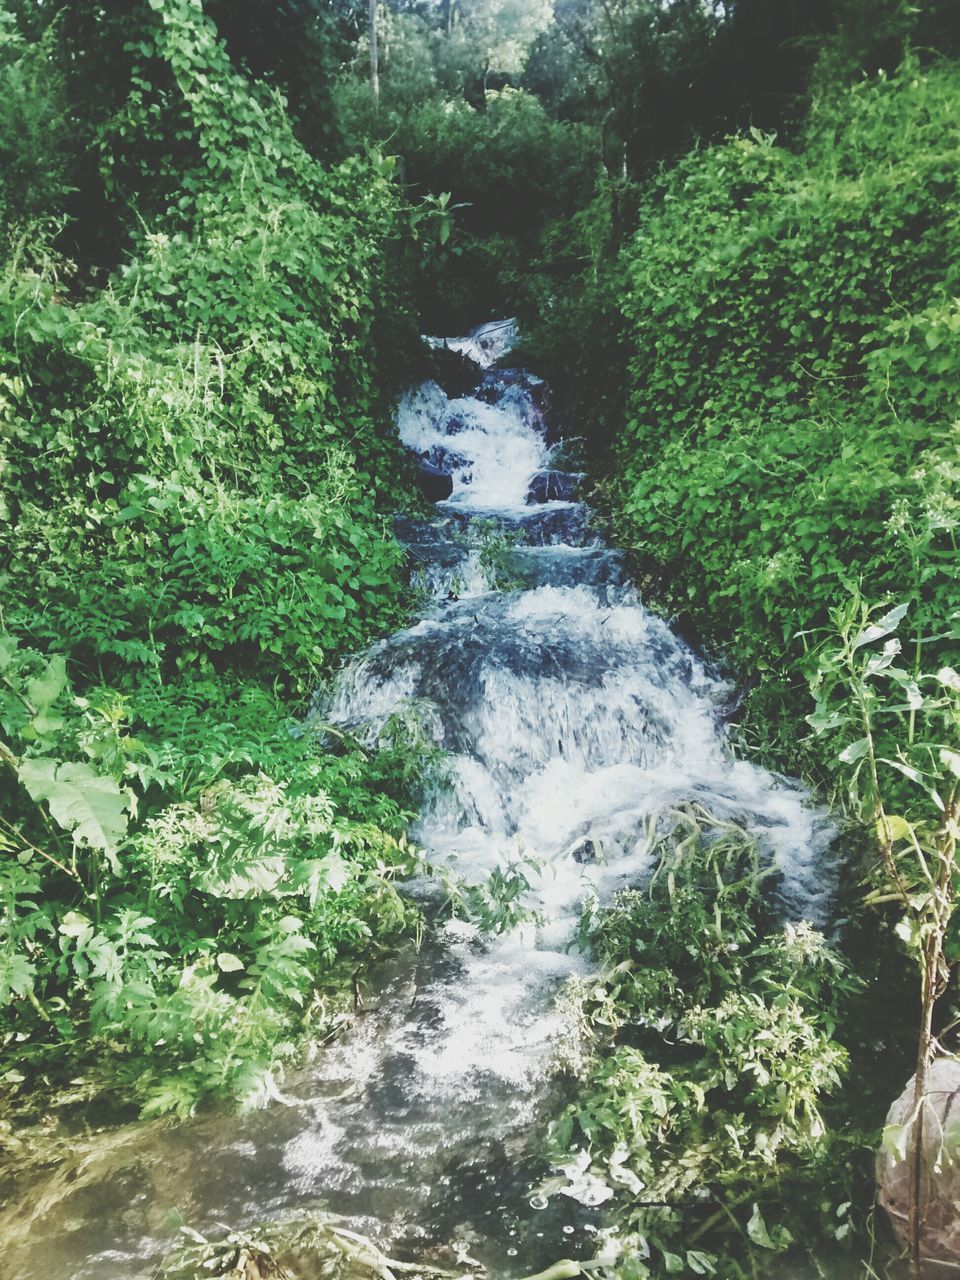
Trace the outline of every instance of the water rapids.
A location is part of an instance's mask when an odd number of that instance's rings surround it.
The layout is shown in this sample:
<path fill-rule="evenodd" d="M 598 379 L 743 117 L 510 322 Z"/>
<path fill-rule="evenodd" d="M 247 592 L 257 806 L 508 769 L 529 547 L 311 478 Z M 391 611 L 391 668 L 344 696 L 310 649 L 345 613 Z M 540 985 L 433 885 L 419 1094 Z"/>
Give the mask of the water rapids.
<path fill-rule="evenodd" d="M 425 798 L 415 835 L 431 863 L 472 884 L 518 864 L 529 883 L 524 905 L 537 917 L 490 939 L 462 921 L 438 924 L 419 955 L 402 956 L 384 976 L 374 1006 L 289 1087 L 288 1100 L 246 1117 L 221 1116 L 178 1127 L 132 1126 L 81 1152 L 73 1169 L 30 1191 L 29 1243 L 7 1255 L 7 1273 L 25 1280 L 111 1280 L 149 1273 L 175 1237 L 178 1218 L 201 1230 L 262 1220 L 320 1201 L 387 1246 L 415 1250 L 450 1241 L 505 1268 L 520 1247 L 528 1270 L 570 1253 L 572 1234 L 589 1252 L 590 1213 L 572 1200 L 531 1211 L 526 1140 L 548 1096 L 564 1014 L 555 997 L 567 978 L 590 969 L 573 944 L 582 900 L 590 893 L 605 901 L 644 875 L 658 818 L 679 802 L 698 801 L 714 814 L 739 820 L 756 836 L 786 911 L 818 921 L 829 897 L 826 824 L 800 788 L 731 755 L 719 712 L 730 688 L 636 597 L 617 552 L 605 547 L 576 491 L 577 477 L 564 472 L 544 421 L 545 387 L 530 373 L 501 367 L 514 331 L 502 321 L 449 344 L 477 362 L 477 386 L 470 396 L 451 400 L 431 382 L 405 397 L 397 418 L 402 442 L 453 474 L 453 493 L 429 521 L 397 521 L 427 601 L 419 621 L 374 646 L 343 673 L 322 713 L 327 720 L 373 735 L 395 712 L 413 713 L 447 755 L 445 767 Z"/>

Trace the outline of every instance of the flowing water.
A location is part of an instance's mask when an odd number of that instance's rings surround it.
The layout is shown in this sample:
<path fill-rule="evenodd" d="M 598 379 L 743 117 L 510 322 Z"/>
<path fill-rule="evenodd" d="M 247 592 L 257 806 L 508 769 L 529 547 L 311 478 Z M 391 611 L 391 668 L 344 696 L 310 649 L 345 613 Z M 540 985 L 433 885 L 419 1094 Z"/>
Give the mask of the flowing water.
<path fill-rule="evenodd" d="M 557 1049 L 567 1033 L 557 995 L 567 978 L 590 971 L 574 944 L 580 905 L 591 894 L 606 902 L 649 868 L 653 838 L 678 803 L 694 801 L 754 832 L 786 911 L 818 921 L 829 898 L 828 828 L 799 788 L 731 755 L 721 726 L 730 688 L 636 598 L 617 553 L 603 545 L 586 506 L 574 499 L 577 477 L 560 472 L 545 420 L 546 388 L 530 373 L 499 367 L 514 332 L 501 322 L 450 344 L 477 362 L 477 384 L 472 395 L 452 400 L 430 382 L 404 400 L 397 420 L 403 442 L 453 474 L 453 493 L 429 521 L 397 521 L 427 598 L 420 621 L 376 645 L 343 673 L 322 713 L 325 719 L 374 735 L 391 715 L 412 713 L 447 755 L 440 778 L 426 796 L 416 835 L 431 863 L 474 885 L 518 867 L 527 883 L 523 903 L 536 917 L 490 939 L 462 922 L 435 923 L 425 946 L 382 973 L 374 1006 L 289 1087 L 289 1097 L 249 1117 L 222 1116 L 179 1127 L 131 1126 L 78 1150 L 75 1160 L 28 1192 L 21 1214 L 25 1240 L 6 1246 L 6 1274 L 28 1280 L 145 1275 L 175 1237 L 178 1217 L 200 1230 L 251 1223 L 322 1202 L 389 1247 L 416 1250 L 451 1241 L 506 1269 L 517 1252 L 528 1270 L 590 1246 L 602 1189 L 572 1169 L 566 1195 L 545 1203 L 534 1191 L 538 1167 L 528 1140 L 551 1095 Z"/>

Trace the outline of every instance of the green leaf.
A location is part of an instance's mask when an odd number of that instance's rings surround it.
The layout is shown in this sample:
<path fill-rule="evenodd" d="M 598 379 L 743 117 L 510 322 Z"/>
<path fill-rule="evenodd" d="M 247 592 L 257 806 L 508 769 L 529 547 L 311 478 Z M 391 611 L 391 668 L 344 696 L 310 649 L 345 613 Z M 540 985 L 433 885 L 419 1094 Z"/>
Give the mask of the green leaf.
<path fill-rule="evenodd" d="M 848 721 L 849 717 L 840 711 L 819 708 L 816 712 L 805 717 L 807 722 L 817 735 L 840 727 Z"/>
<path fill-rule="evenodd" d="M 67 686 L 67 680 L 65 660 L 60 654 L 50 659 L 41 675 L 27 682 L 27 696 L 38 712 L 46 711 L 56 700 Z"/>
<path fill-rule="evenodd" d="M 115 856 L 127 829 L 130 795 L 112 779 L 98 774 L 86 764 L 62 764 L 47 757 L 23 760 L 17 774 L 34 801 L 48 803 L 51 815 L 60 826 L 71 834 L 76 842 L 101 850 L 106 854 L 114 871 L 119 869 Z"/>
<path fill-rule="evenodd" d="M 909 838 L 912 832 L 912 826 L 906 819 L 898 815 L 888 815 L 886 821 L 890 839 L 894 841 Z M 877 837 L 880 841 L 887 839 L 887 830 L 885 830 L 883 821 L 879 820 L 876 824 Z"/>
<path fill-rule="evenodd" d="M 861 759 L 866 755 L 869 748 L 869 739 L 865 737 L 855 741 L 844 748 L 839 755 L 839 760 L 844 763 L 852 763 Z"/>
<path fill-rule="evenodd" d="M 867 627 L 858 635 L 852 648 L 857 649 L 889 634 L 894 631 L 909 609 L 909 603 L 903 603 L 888 611 L 878 622 Z"/>
<path fill-rule="evenodd" d="M 696 1250 L 688 1250 L 686 1254 L 687 1267 L 697 1275 L 716 1275 L 716 1268 L 714 1258 L 709 1254 Z"/>
<path fill-rule="evenodd" d="M 752 1242 L 762 1247 L 774 1250 L 778 1247 L 770 1236 L 758 1204 L 754 1203 L 752 1207 L 752 1213 L 747 1225 L 747 1234 Z"/>
<path fill-rule="evenodd" d="M 17 648 L 18 644 L 17 640 L 10 636 L 5 634 L 0 634 L 0 671 L 6 670 L 12 660 Z"/>

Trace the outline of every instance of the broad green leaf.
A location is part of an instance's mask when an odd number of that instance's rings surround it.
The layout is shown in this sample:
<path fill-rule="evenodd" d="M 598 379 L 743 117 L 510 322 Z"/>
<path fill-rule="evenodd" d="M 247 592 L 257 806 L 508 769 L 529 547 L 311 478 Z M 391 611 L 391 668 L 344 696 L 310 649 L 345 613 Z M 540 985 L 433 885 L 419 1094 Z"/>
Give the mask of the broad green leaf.
<path fill-rule="evenodd" d="M 17 639 L 5 634 L 0 634 L 0 671 L 6 670 L 12 660 L 18 646 Z"/>
<path fill-rule="evenodd" d="M 331 851 L 323 861 L 323 866 L 327 888 L 336 893 L 340 893 L 350 879 L 350 870 L 348 865 L 338 853 Z"/>
<path fill-rule="evenodd" d="M 882 841 L 886 839 L 888 829 L 890 838 L 894 841 L 909 838 L 912 832 L 911 824 L 904 818 L 898 815 L 887 815 L 887 829 L 885 829 L 882 820 L 876 823 L 877 838 Z"/>
<path fill-rule="evenodd" d="M 47 801 L 52 818 L 79 843 L 100 850 L 107 855 L 114 870 L 118 869 L 116 854 L 127 829 L 130 795 L 113 780 L 98 774 L 86 764 L 63 763 L 47 758 L 24 759 L 19 768 L 19 779 L 36 802 Z"/>
<path fill-rule="evenodd" d="M 815 712 L 805 717 L 807 722 L 817 735 L 840 727 L 848 721 L 849 717 L 845 714 L 839 711 L 820 708 Z"/>
<path fill-rule="evenodd" d="M 12 997 L 23 997 L 33 990 L 36 973 L 36 966 L 23 956 L 15 952 L 0 956 L 0 1006 L 7 1004 Z"/>
<path fill-rule="evenodd" d="M 855 741 L 844 748 L 839 755 L 839 760 L 844 763 L 853 763 L 865 757 L 869 748 L 869 739 L 865 737 Z"/>
<path fill-rule="evenodd" d="M 895 658 L 899 655 L 902 646 L 899 640 L 895 638 L 888 641 L 884 646 L 882 651 L 871 655 L 864 670 L 864 677 L 873 675 L 892 666 Z"/>
<path fill-rule="evenodd" d="M 65 659 L 59 654 L 50 659 L 41 675 L 27 682 L 27 696 L 38 712 L 43 712 L 50 708 L 66 687 L 67 681 Z"/>
<path fill-rule="evenodd" d="M 714 1258 L 709 1254 L 696 1250 L 688 1250 L 686 1254 L 687 1267 L 697 1275 L 716 1275 L 716 1267 Z"/>
<path fill-rule="evenodd" d="M 61 935 L 68 937 L 79 938 L 92 933 L 92 927 L 89 920 L 80 913 L 72 911 L 65 914 L 60 924 L 58 931 Z"/>
<path fill-rule="evenodd" d="M 853 648 L 857 649 L 873 642 L 889 634 L 894 631 L 908 611 L 909 603 L 903 603 L 890 610 L 875 623 L 868 626 L 857 636 Z"/>
<path fill-rule="evenodd" d="M 752 1207 L 752 1213 L 747 1225 L 747 1233 L 751 1241 L 765 1248 L 774 1250 L 778 1247 L 770 1236 L 758 1204 L 754 1203 Z"/>

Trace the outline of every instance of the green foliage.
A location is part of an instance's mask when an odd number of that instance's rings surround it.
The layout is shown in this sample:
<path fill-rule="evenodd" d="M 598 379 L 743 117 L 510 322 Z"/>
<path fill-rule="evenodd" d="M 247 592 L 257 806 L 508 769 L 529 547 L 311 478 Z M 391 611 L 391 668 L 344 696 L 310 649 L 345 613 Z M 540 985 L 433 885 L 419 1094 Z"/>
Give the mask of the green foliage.
<path fill-rule="evenodd" d="M 326 171 L 302 151 L 275 97 L 254 89 L 231 67 L 204 16 L 191 5 L 159 5 L 148 56 L 163 55 L 176 81 L 200 158 L 182 178 L 176 205 L 138 236 L 137 253 L 102 293 L 77 306 L 60 300 L 56 278 L 8 270 L 0 296 L 0 328 L 5 360 L 5 501 L 14 518 L 0 540 L 4 570 L 18 585 L 7 623 L 21 633 L 68 648 L 88 667 L 111 674 L 129 660 L 169 671 L 241 660 L 304 683 L 318 664 L 396 617 L 399 551 L 386 535 L 375 502 L 399 472 L 389 444 L 375 434 L 388 413 L 389 368 L 374 376 L 381 335 L 375 307 L 399 302 L 407 221 L 385 166 L 354 160 Z M 122 134 L 132 133 L 131 151 L 155 127 L 150 84 L 141 79 L 128 104 Z"/>
<path fill-rule="evenodd" d="M 344 976 L 377 946 L 412 926 L 414 914 L 392 883 L 417 862 L 404 836 L 409 788 L 390 798 L 384 784 L 396 778 L 396 758 L 353 750 L 334 758 L 321 755 L 311 734 L 293 737 L 281 707 L 267 695 L 242 690 L 227 720 L 228 690 L 220 689 L 221 706 L 211 705 L 210 690 L 175 689 L 143 695 L 143 721 L 138 722 L 138 703 L 102 689 L 77 698 L 65 678 L 63 659 L 48 660 L 1 637 L 0 756 L 7 776 L 0 816 L 4 942 L 0 962 L 0 998 L 8 1018 L 3 1047 L 9 1081 L 74 1060 L 77 1036 L 109 1061 L 150 1112 L 188 1112 L 206 1095 L 238 1096 L 250 1103 L 275 1088 L 274 1075 L 304 1026 L 328 1023 Z"/>
<path fill-rule="evenodd" d="M 661 842 L 659 862 L 649 890 L 626 890 L 612 909 L 588 912 L 583 928 L 603 965 L 599 979 L 581 986 L 577 1007 L 590 1052 L 577 1098 L 552 1128 L 555 1158 L 582 1177 L 586 1172 L 617 1195 L 618 1216 L 628 1233 L 622 1265 L 639 1278 L 673 1272 L 735 1276 L 756 1274 L 763 1258 L 807 1241 L 813 1223 L 819 1240 L 847 1234 L 830 1204 L 821 1210 L 825 1176 L 841 1182 L 846 1143 L 826 1129 L 822 1109 L 841 1084 L 847 1057 L 837 1038 L 854 984 L 839 957 L 809 924 L 780 926 L 764 908 L 755 850 L 743 832 L 693 809 L 674 814 L 675 830 Z"/>
<path fill-rule="evenodd" d="M 375 111 L 365 84 L 346 81 L 339 94 L 340 113 L 347 136 L 372 139 L 400 155 L 403 177 L 417 195 L 450 193 L 457 212 L 451 236 L 424 257 L 418 279 L 422 307 L 426 309 L 428 327 L 447 333 L 475 323 L 477 314 L 494 313 L 528 295 L 524 275 L 540 252 L 540 237 L 549 221 L 589 201 L 600 161 L 593 127 L 554 121 L 534 96 L 510 87 L 486 94 L 483 110 L 460 97 L 447 98 L 430 80 L 408 97 L 406 88 L 393 100 L 386 81 L 381 106 Z"/>
<path fill-rule="evenodd" d="M 114 15 L 77 6 L 16 57 L 40 66 L 84 35 L 86 67 L 119 49 L 130 76 L 107 82 L 86 126 L 107 201 L 126 209 L 125 238 L 133 250 L 108 280 L 79 290 L 71 267 L 41 241 L 7 258 L 0 281 L 0 625 L 0 737 L 3 934 L 0 991 L 6 1021 L 0 1045 L 9 1084 L 83 1067 L 90 1052 L 152 1112 L 190 1112 L 205 1096 L 265 1097 L 303 1029 L 328 1026 L 354 969 L 414 923 L 393 882 L 415 862 L 404 835 L 420 753 L 397 733 L 382 753 L 353 746 L 325 756 L 309 731 L 294 737 L 276 691 L 309 690 L 331 663 L 398 618 L 405 607 L 401 550 L 387 530 L 383 509 L 402 473 L 386 422 L 408 348 L 406 293 L 413 220 L 391 179 L 391 164 L 373 155 L 325 168 L 297 140 L 278 93 L 239 72 L 198 2 L 151 0 Z M 15 174 L 25 211 L 30 184 Z"/>
<path fill-rule="evenodd" d="M 757 671 L 769 685 L 754 702 L 766 717 L 766 742 L 790 751 L 799 697 L 794 693 L 782 724 L 777 723 L 805 642 L 797 633 L 824 622 L 849 581 L 869 581 L 872 592 L 911 599 L 917 631 L 937 636 L 960 604 L 953 570 L 957 455 L 951 441 L 958 388 L 956 289 L 958 220 L 948 213 L 956 201 L 956 72 L 950 68 L 923 74 L 910 67 L 895 81 L 864 84 L 817 110 L 805 154 L 795 157 L 759 134 L 690 156 L 644 202 L 638 233 L 622 256 L 627 284 L 622 300 L 631 352 L 629 403 L 612 494 L 624 538 L 657 572 L 669 600 L 723 640 L 739 669 Z"/>
<path fill-rule="evenodd" d="M 6 241 L 16 227 L 56 215 L 66 191 L 65 101 L 62 73 L 52 57 L 52 41 L 49 36 L 35 42 L 23 39 L 7 6 L 0 6 L 0 252 L 10 251 Z"/>
<path fill-rule="evenodd" d="M 815 732 L 839 749 L 836 761 L 848 788 L 851 806 L 859 820 L 874 831 L 878 858 L 870 870 L 873 886 L 868 902 L 892 913 L 893 930 L 919 969 L 919 1007 L 915 1088 L 916 1115 L 922 1112 L 927 1069 L 937 1054 L 951 1050 L 958 1006 L 950 977 L 960 953 L 960 938 L 954 921 L 958 884 L 957 840 L 960 805 L 960 674 L 951 666 L 922 670 L 923 649 L 941 637 L 913 636 L 911 669 L 900 665 L 903 646 L 896 633 L 909 611 L 909 605 L 871 610 L 855 591 L 847 604 L 833 612 L 834 633 L 820 651 L 811 686 L 817 701 L 816 712 L 808 718 Z M 883 1143 L 903 1160 L 910 1150 L 913 1185 L 919 1185 L 923 1146 L 910 1123 L 886 1128 Z M 910 1229 L 912 1252 L 920 1252 L 922 1207 L 916 1198 L 911 1205 Z"/>

